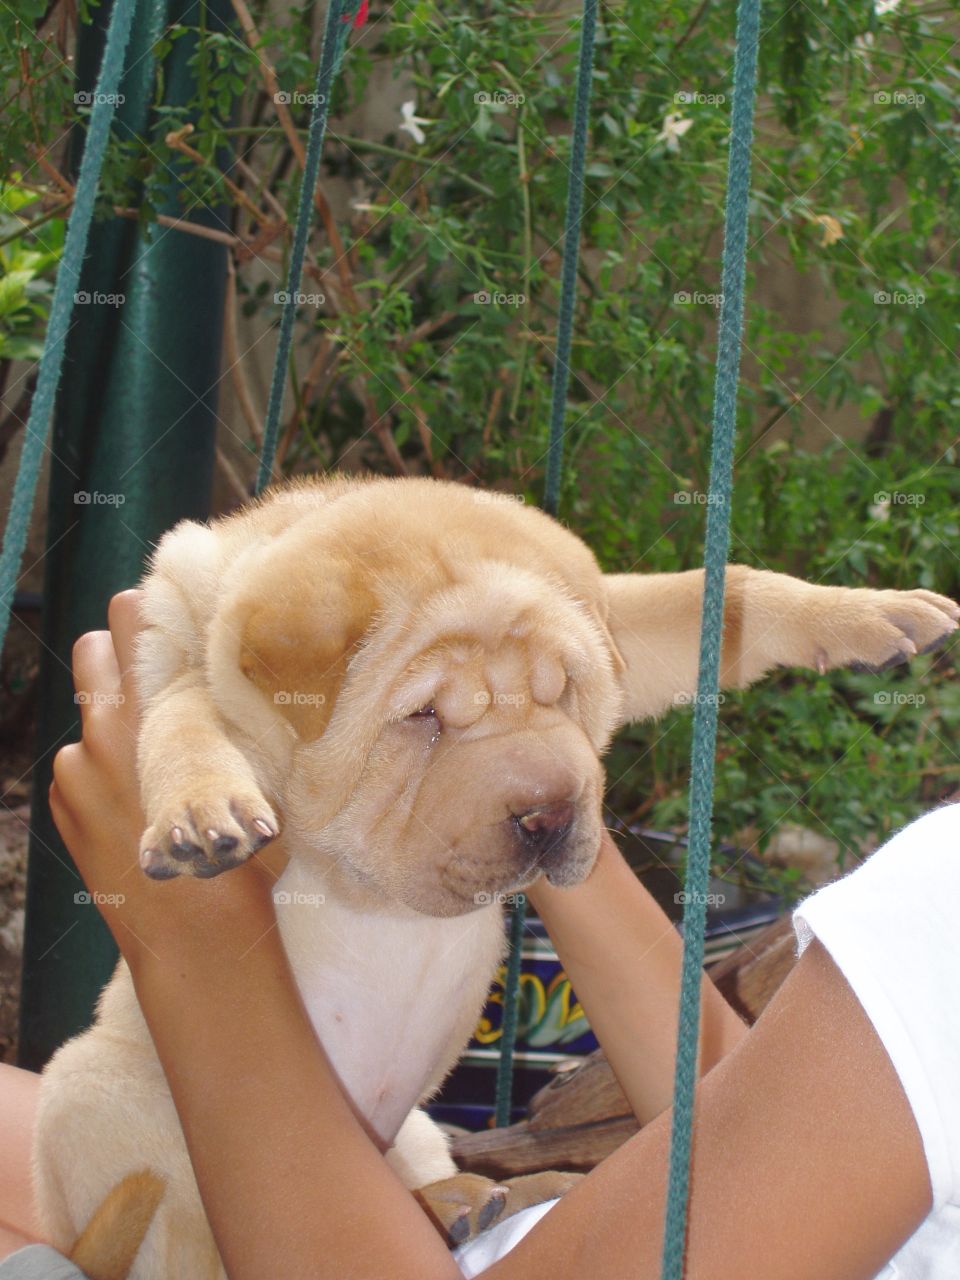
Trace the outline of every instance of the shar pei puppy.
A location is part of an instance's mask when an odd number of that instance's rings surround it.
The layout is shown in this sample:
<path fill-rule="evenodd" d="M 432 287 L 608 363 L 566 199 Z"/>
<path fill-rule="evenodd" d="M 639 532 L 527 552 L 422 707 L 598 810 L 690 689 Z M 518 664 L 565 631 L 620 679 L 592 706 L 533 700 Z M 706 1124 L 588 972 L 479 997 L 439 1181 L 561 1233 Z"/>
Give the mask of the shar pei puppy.
<path fill-rule="evenodd" d="M 589 875 L 601 835 L 602 755 L 618 725 L 659 715 L 696 691 L 702 573 L 605 575 L 584 543 L 552 518 L 508 498 L 451 483 L 331 477 L 279 487 L 237 513 L 205 525 L 183 522 L 162 539 L 147 572 L 137 672 L 144 709 L 138 759 L 146 820 L 139 861 L 150 877 L 214 876 L 241 862 L 282 831 L 290 861 L 274 894 L 282 939 L 307 1010 L 341 1082 L 397 1172 L 455 1240 L 497 1215 L 564 1189 L 556 1174 L 508 1189 L 458 1175 L 442 1132 L 422 1110 L 467 1043 L 505 947 L 500 898 L 542 877 L 568 887 Z M 150 1170 L 161 1190 L 131 1271 L 136 1280 L 220 1280 L 224 1274 L 204 1214 L 177 1117 L 123 963 L 101 997 L 95 1026 L 60 1049 L 44 1072 L 36 1151 L 38 1201 L 49 1240 L 66 1250 L 128 1175 Z M 818 586 L 780 574 L 734 565 L 728 570 L 722 665 L 723 685 L 743 688 L 777 666 L 881 668 L 939 644 L 956 626 L 957 606 L 932 592 Z"/>

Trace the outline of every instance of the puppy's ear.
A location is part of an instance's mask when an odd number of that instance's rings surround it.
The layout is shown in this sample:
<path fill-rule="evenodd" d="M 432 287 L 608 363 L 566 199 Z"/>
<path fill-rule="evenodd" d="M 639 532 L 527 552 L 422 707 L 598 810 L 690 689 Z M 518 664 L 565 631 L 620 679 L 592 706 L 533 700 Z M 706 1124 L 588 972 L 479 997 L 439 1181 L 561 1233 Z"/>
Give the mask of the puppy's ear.
<path fill-rule="evenodd" d="M 305 564 L 272 564 L 272 557 L 261 563 L 215 623 L 208 652 L 212 678 L 223 691 L 232 690 L 231 704 L 259 704 L 258 713 L 248 725 L 253 734 L 263 713 L 263 699 L 289 723 L 301 741 L 317 740 L 326 728 L 350 659 L 368 628 L 377 604 L 373 594 L 353 565 L 324 557 Z"/>

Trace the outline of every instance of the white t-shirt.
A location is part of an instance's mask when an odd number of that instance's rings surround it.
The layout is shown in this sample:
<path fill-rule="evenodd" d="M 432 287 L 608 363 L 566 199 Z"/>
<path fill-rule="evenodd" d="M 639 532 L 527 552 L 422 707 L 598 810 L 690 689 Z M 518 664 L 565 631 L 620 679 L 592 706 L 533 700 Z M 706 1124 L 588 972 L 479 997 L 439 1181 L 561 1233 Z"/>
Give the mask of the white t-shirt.
<path fill-rule="evenodd" d="M 960 1280 L 960 940 L 960 803 L 936 809 L 899 832 L 857 869 L 808 897 L 794 912 L 800 954 L 816 936 L 847 979 L 886 1048 L 913 1111 L 925 1150 L 932 1191 L 932 1211 L 875 1280 Z M 505 1255 L 556 1201 L 517 1214 L 458 1250 L 455 1256 L 465 1277 L 475 1277 Z"/>

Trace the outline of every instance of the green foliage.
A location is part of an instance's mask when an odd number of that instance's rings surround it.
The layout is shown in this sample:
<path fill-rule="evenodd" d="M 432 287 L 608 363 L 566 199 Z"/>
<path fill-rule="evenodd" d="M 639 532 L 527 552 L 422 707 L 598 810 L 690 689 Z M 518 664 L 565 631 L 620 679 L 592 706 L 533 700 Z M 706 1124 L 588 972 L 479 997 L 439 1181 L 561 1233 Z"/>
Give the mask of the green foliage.
<path fill-rule="evenodd" d="M 956 548 L 960 197 L 960 76 L 949 12 L 926 4 L 772 0 L 762 36 L 733 549 L 735 559 L 834 583 L 960 590 Z M 471 0 L 456 7 L 416 0 L 381 13 L 347 54 L 328 133 L 324 174 L 350 183 L 356 199 L 337 224 L 348 254 L 340 258 L 318 218 L 310 250 L 326 305 L 299 313 L 300 354 L 326 356 L 299 387 L 283 450 L 287 469 L 335 465 L 345 455 L 374 469 L 408 468 L 522 491 L 533 502 L 542 492 L 578 22 L 567 13 L 507 0 Z M 667 571 L 699 564 L 702 552 L 733 39 L 733 7 L 686 0 L 620 0 L 601 6 L 562 513 L 610 568 Z M 723 705 L 717 800 L 717 833 L 762 844 L 784 818 L 823 829 L 849 850 L 956 788 L 960 771 L 953 745 L 958 699 L 949 655 L 907 672 L 817 677 L 787 673 Z M 176 169 L 185 214 L 215 196 L 234 205 L 232 229 L 249 242 L 277 215 L 266 189 L 292 217 L 299 174 L 260 71 L 270 61 L 296 127 L 307 128 L 320 20 L 315 7 L 253 8 L 261 39 L 254 53 L 239 32 L 212 29 L 200 5 L 194 25 L 170 27 L 157 46 L 157 97 L 148 136 L 115 141 L 105 181 L 104 204 L 137 204 L 149 221 Z M 662 824 L 684 824 L 690 713 L 626 733 L 611 758 L 612 800 L 619 813 Z M 13 85 L 25 56 L 44 99 L 13 88 L 6 163 L 33 171 L 32 140 L 61 136 L 70 87 L 48 39 L 31 34 L 44 5 L 20 5 L 21 18 L 0 15 L 0 65 Z M 382 64 L 390 67 L 421 121 L 422 141 L 396 125 L 384 139 L 352 138 L 337 123 L 364 101 Z M 237 255 L 240 306 L 273 321 L 287 238 L 269 241 L 276 258 Z M 833 318 L 826 332 L 811 332 L 789 303 L 761 303 L 756 284 L 793 274 L 814 282 Z M 201 87 L 195 103 L 166 105 L 163 70 L 183 46 Z M 242 152 L 247 173 L 229 172 L 264 215 L 253 222 L 223 178 L 230 156 Z M 171 149 L 166 135 L 190 123 L 193 159 Z M 861 441 L 838 429 L 838 412 L 852 409 L 863 421 Z"/>
<path fill-rule="evenodd" d="M 50 278 L 62 252 L 64 224 L 60 219 L 47 219 L 31 230 L 24 230 L 24 225 L 30 223 L 38 198 L 35 193 L 24 191 L 19 184 L 0 188 L 0 360 L 39 360 L 53 286 Z"/>

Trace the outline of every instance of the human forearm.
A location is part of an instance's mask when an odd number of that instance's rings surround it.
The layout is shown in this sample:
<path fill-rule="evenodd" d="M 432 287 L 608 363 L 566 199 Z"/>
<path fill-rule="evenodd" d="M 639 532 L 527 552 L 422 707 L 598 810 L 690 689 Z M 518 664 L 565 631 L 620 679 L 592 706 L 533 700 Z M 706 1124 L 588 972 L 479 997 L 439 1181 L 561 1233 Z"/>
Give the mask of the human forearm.
<path fill-rule="evenodd" d="M 562 963 L 638 1119 L 644 1124 L 666 1108 L 672 1097 L 682 944 L 677 931 L 625 862 L 609 835 L 605 833 L 596 865 L 587 881 L 573 889 L 557 889 L 541 880 L 531 891 L 531 899 L 549 932 Z M 706 976 L 702 990 L 700 1070 L 705 1073 L 742 1039 L 748 1030 Z"/>
<path fill-rule="evenodd" d="M 209 1220 L 230 1280 L 259 1280 L 268 1275 L 338 1280 L 446 1280 L 458 1273 L 434 1229 L 356 1120 L 317 1042 L 294 985 L 275 928 L 258 938 L 258 923 L 248 905 L 211 922 L 204 935 L 176 931 L 177 961 L 143 950 L 132 952 L 131 966 L 139 999 L 177 1107 Z"/>

